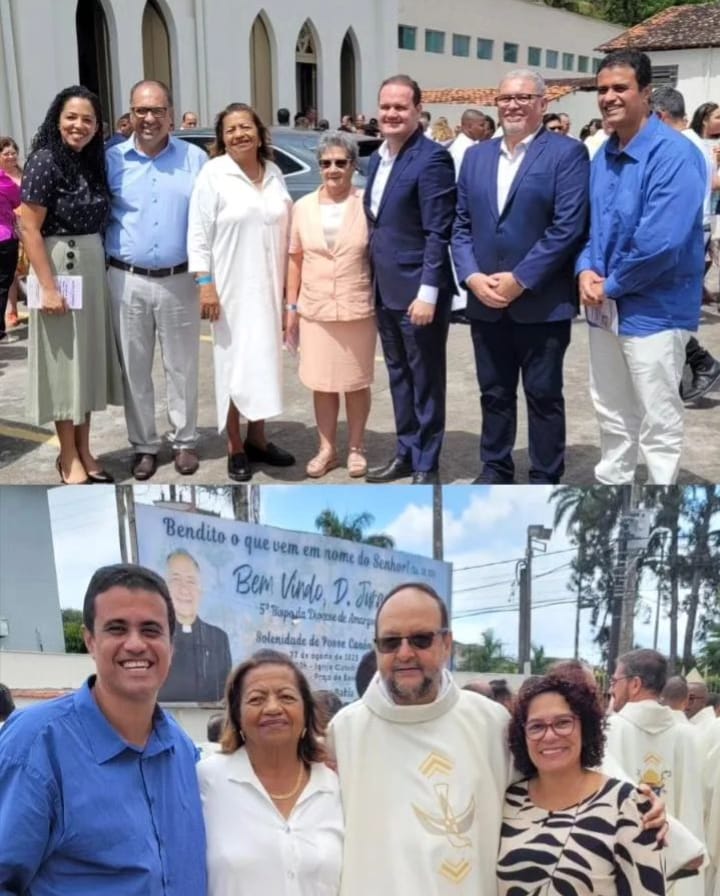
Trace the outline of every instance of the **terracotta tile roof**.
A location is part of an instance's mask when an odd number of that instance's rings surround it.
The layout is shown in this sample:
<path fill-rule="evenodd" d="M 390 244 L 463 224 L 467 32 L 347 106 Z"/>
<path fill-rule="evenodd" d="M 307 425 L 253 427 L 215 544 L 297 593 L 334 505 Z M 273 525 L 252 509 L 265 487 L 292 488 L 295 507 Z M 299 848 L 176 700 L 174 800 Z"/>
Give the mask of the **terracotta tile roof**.
<path fill-rule="evenodd" d="M 697 4 L 669 7 L 598 47 L 597 50 L 605 52 L 628 47 L 644 51 L 701 48 L 716 47 L 720 46 L 720 2 Z"/>
<path fill-rule="evenodd" d="M 480 88 L 451 88 L 422 90 L 422 102 L 430 104 L 462 104 L 468 106 L 493 106 L 499 89 L 495 88 L 478 87 Z M 546 80 L 546 96 L 550 102 L 557 100 L 577 90 L 594 90 L 596 85 L 595 78 L 563 78 Z"/>
<path fill-rule="evenodd" d="M 62 696 L 68 693 L 72 693 L 74 689 L 52 689 L 48 688 L 44 689 L 30 689 L 14 688 L 10 690 L 14 699 L 35 700 L 44 700 L 51 699 Z"/>

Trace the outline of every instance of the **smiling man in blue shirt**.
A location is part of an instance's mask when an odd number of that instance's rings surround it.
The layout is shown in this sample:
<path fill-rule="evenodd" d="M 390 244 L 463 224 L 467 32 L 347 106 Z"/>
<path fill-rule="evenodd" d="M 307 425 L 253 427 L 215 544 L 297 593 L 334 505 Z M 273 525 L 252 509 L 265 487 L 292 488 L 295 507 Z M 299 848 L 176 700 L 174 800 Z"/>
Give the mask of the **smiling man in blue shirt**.
<path fill-rule="evenodd" d="M 649 114 L 651 68 L 648 56 L 632 49 L 610 53 L 602 62 L 597 77 L 599 107 L 605 123 L 615 131 L 592 162 L 590 196 L 591 220 L 589 239 L 576 264 L 580 295 L 590 322 L 590 387 L 601 434 L 601 458 L 594 471 L 599 482 L 607 484 L 632 483 L 640 452 L 644 456 L 650 484 L 673 484 L 678 476 L 683 436 L 683 405 L 679 392 L 689 335 L 698 328 L 704 264 L 702 217 L 705 176 L 702 158 L 690 141 Z"/>
<path fill-rule="evenodd" d="M 76 693 L 15 712 L 0 731 L 0 896 L 56 896 L 61 893 L 82 896 L 201 896 L 206 893 L 205 835 L 195 769 L 196 751 L 191 741 L 157 703 L 157 694 L 169 671 L 175 616 L 167 586 L 159 576 L 143 567 L 121 564 L 98 569 L 87 588 L 83 613 L 85 642 L 98 670 Z"/>
<path fill-rule="evenodd" d="M 156 333 L 159 340 L 166 381 L 168 419 L 171 427 L 168 437 L 173 450 L 176 470 L 182 474 L 193 474 L 198 468 L 197 450 L 198 376 L 200 317 L 196 286 L 188 271 L 187 236 L 189 202 L 197 174 L 208 157 L 202 149 L 172 136 L 173 111 L 171 94 L 166 85 L 149 79 L 136 84 L 131 91 L 130 110 L 133 132 L 128 140 L 109 149 L 106 156 L 111 202 L 110 218 L 105 239 L 114 322 L 123 369 L 125 392 L 125 409 L 129 440 L 135 452 L 131 470 L 137 480 L 147 480 L 155 473 L 160 442 L 156 427 L 152 369 Z"/>

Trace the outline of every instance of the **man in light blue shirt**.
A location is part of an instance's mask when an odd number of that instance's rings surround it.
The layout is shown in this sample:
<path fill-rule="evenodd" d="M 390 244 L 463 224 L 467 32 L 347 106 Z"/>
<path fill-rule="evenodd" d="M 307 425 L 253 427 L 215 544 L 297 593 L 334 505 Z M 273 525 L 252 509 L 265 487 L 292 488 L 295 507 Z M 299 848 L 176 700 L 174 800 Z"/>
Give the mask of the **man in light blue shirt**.
<path fill-rule="evenodd" d="M 635 50 L 619 50 L 605 57 L 597 74 L 599 106 L 604 120 L 615 131 L 595 157 L 591 167 L 591 226 L 588 240 L 576 264 L 580 295 L 590 321 L 590 362 L 591 395 L 600 426 L 601 458 L 594 471 L 598 481 L 605 484 L 632 483 L 640 451 L 644 457 L 650 484 L 673 484 L 678 476 L 683 436 L 683 406 L 679 392 L 689 335 L 698 328 L 704 264 L 702 209 L 705 184 L 704 163 L 690 141 L 649 114 L 651 68 L 648 56 Z"/>
<path fill-rule="evenodd" d="M 132 88 L 130 103 L 133 133 L 128 140 L 109 149 L 106 155 L 111 201 L 110 219 L 105 239 L 114 322 L 123 368 L 125 391 L 125 409 L 129 440 L 135 450 L 132 471 L 137 480 L 146 480 L 154 474 L 161 441 L 157 433 L 152 368 L 156 332 L 160 343 L 166 381 L 168 416 L 176 470 L 182 474 L 192 474 L 198 469 L 197 441 L 198 375 L 200 316 L 195 286 L 188 271 L 186 243 L 189 201 L 196 177 L 207 157 L 202 149 L 172 136 L 172 98 L 166 85 L 156 81 L 141 81 Z"/>
<path fill-rule="evenodd" d="M 166 582 L 149 570 L 129 563 L 100 568 L 90 580 L 83 607 L 84 641 L 96 664 L 96 673 L 75 693 L 14 712 L 0 732 L 0 896 L 55 896 L 59 893 L 86 896 L 203 896 L 206 892 L 205 833 L 195 767 L 197 752 L 189 738 L 157 704 L 157 694 L 170 669 L 175 615 Z"/>

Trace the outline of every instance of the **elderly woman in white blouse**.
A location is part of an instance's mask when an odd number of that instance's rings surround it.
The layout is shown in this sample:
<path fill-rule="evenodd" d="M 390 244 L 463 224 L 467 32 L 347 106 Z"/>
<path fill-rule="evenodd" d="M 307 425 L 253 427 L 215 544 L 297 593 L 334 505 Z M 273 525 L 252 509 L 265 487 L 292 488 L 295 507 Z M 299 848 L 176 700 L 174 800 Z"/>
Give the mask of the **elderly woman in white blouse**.
<path fill-rule="evenodd" d="M 266 650 L 258 652 L 231 672 L 226 691 L 227 714 L 220 752 L 201 761 L 197 767 L 207 835 L 208 896 L 275 896 L 291 891 L 296 896 L 338 896 L 340 885 L 343 838 L 342 812 L 337 774 L 324 764 L 318 715 L 307 679 L 289 657 L 276 651 Z"/>
<path fill-rule="evenodd" d="M 272 160 L 269 133 L 255 111 L 245 103 L 232 103 L 217 115 L 212 159 L 205 165 L 197 178 L 190 204 L 188 238 L 189 269 L 196 274 L 202 317 L 212 322 L 216 401 L 219 431 L 228 433 L 228 476 L 237 482 L 251 479 L 253 462 L 282 467 L 294 464 L 294 456 L 266 439 L 264 420 L 282 413 L 282 352 L 283 298 L 291 201 L 281 173 Z M 249 421 L 245 440 L 241 435 L 240 416 Z"/>

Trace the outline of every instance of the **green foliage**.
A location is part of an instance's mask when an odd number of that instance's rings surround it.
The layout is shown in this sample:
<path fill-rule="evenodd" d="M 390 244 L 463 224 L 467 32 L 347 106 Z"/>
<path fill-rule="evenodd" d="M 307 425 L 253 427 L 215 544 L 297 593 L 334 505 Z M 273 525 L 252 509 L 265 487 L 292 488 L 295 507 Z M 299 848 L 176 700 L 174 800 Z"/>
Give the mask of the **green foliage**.
<path fill-rule="evenodd" d="M 67 608 L 61 610 L 65 648 L 66 653 L 87 653 L 82 633 L 82 612 L 79 610 Z"/>
<path fill-rule="evenodd" d="M 368 512 L 345 516 L 341 519 L 333 510 L 326 508 L 316 518 L 315 525 L 320 533 L 328 537 L 334 537 L 383 548 L 395 548 L 395 541 L 391 536 L 381 533 L 366 535 L 364 531 L 374 523 L 374 516 Z"/>
<path fill-rule="evenodd" d="M 689 0 L 685 3 L 679 3 L 675 0 L 545 0 L 545 4 L 552 7 L 604 19 L 608 21 L 622 25 L 631 26 L 643 21 L 661 11 L 671 6 L 682 5 L 693 5 L 707 0 Z"/>
<path fill-rule="evenodd" d="M 459 659 L 459 671 L 488 672 L 508 673 L 516 671 L 516 662 L 504 655 L 502 641 L 495 638 L 493 629 L 482 631 L 480 643 L 463 646 L 462 655 Z"/>

